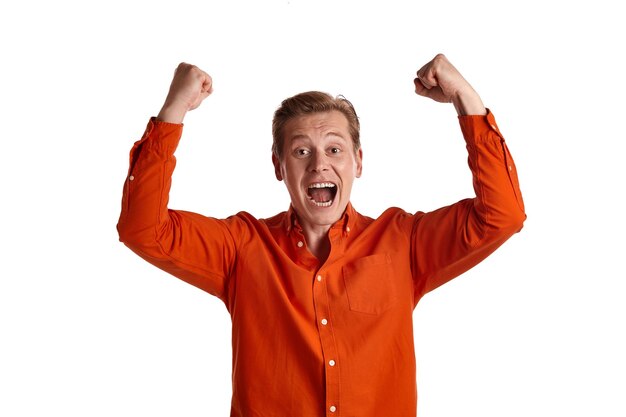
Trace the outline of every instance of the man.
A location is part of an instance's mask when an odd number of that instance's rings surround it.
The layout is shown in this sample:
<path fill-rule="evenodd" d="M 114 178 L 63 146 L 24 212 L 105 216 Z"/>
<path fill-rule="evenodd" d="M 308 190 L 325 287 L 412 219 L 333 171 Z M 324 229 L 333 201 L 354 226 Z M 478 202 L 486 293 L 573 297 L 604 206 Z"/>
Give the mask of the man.
<path fill-rule="evenodd" d="M 158 267 L 222 299 L 232 317 L 233 389 L 231 416 L 260 417 L 296 417 L 343 416 L 348 417 L 415 416 L 417 399 L 412 313 L 418 301 L 425 294 L 477 264 L 522 227 L 525 215 L 514 164 L 493 116 L 470 85 L 443 55 L 438 55 L 418 71 L 414 82 L 416 94 L 454 104 L 467 146 L 476 196 L 429 213 L 410 214 L 397 208 L 388 209 L 377 220 L 358 214 L 349 202 L 353 180 L 361 175 L 362 161 L 358 117 L 349 101 L 316 92 L 304 93 L 285 100 L 273 117 L 274 142 L 272 159 L 277 179 L 284 181 L 291 198 L 290 209 L 269 219 L 257 219 L 244 211 L 221 221 L 192 213 L 166 209 L 175 160 L 173 154 L 182 133 L 182 121 L 187 111 L 194 109 L 213 91 L 211 77 L 193 65 L 179 65 L 161 112 L 150 121 L 143 137 L 132 149 L 118 228 L 121 240 L 136 253 Z"/>

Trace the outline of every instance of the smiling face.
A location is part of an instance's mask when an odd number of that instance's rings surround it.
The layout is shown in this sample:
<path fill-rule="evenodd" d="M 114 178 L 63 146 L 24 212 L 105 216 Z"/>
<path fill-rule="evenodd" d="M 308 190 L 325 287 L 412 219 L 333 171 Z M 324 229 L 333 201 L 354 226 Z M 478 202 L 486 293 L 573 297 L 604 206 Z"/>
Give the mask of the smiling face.
<path fill-rule="evenodd" d="M 328 228 L 341 218 L 349 202 L 353 181 L 361 175 L 362 165 L 362 149 L 355 152 L 346 117 L 339 111 L 334 110 L 329 112 L 320 112 L 296 117 L 287 121 L 284 128 L 284 141 L 280 159 L 274 154 L 272 158 L 277 179 L 284 181 L 300 223 L 305 228 Z"/>

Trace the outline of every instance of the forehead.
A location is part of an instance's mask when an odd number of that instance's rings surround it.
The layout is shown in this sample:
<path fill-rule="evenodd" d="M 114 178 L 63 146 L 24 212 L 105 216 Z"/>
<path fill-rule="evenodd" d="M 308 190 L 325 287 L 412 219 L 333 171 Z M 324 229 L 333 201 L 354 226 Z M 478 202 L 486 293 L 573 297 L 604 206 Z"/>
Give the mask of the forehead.
<path fill-rule="evenodd" d="M 285 139 L 290 140 L 300 138 L 310 138 L 318 136 L 324 136 L 333 134 L 349 140 L 349 124 L 347 118 L 339 111 L 334 110 L 329 112 L 320 112 L 306 115 L 298 116 L 287 121 L 285 125 L 284 132 Z"/>

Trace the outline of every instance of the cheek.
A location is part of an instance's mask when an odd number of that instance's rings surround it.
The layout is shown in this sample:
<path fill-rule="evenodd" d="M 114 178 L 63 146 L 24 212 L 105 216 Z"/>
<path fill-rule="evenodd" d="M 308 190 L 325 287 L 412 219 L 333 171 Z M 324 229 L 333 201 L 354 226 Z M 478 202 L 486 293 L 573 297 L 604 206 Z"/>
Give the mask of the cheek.
<path fill-rule="evenodd" d="M 360 166 L 358 162 L 354 160 L 350 160 L 352 161 L 347 161 L 343 167 L 342 168 L 342 172 L 344 172 L 346 176 L 350 176 L 349 180 L 351 181 L 355 178 L 358 178 L 360 175 L 360 170 L 361 172 Z M 345 179 L 348 180 L 348 178 Z"/>
<path fill-rule="evenodd" d="M 291 178 L 292 182 L 300 180 L 304 174 L 306 169 L 303 162 L 304 161 L 294 160 L 284 162 L 281 166 L 281 172 L 285 178 Z"/>
<path fill-rule="evenodd" d="M 286 182 L 288 179 L 290 182 L 294 172 L 294 168 L 293 163 L 287 160 L 288 161 L 283 161 L 280 166 L 281 173 Z"/>
<path fill-rule="evenodd" d="M 284 181 L 290 188 L 294 188 L 298 186 L 300 175 L 299 177 L 297 167 L 292 164 L 283 164 L 281 167 L 281 172 Z"/>

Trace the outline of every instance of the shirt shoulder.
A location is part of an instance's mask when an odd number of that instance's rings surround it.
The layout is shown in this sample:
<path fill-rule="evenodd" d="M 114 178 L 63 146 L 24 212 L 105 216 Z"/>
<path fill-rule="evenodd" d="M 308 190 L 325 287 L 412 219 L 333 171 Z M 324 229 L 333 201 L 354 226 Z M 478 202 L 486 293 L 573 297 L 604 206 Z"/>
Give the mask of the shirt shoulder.
<path fill-rule="evenodd" d="M 232 236 L 240 245 L 258 240 L 267 241 L 268 236 L 286 235 L 284 226 L 286 223 L 286 212 L 279 213 L 269 218 L 259 218 L 245 211 L 241 211 L 228 217 L 224 221 Z"/>
<path fill-rule="evenodd" d="M 271 228 L 281 227 L 286 224 L 287 216 L 287 212 L 283 211 L 271 217 L 258 219 L 257 221 L 265 225 L 266 227 Z M 247 213 L 243 212 L 239 214 L 250 215 Z"/>
<path fill-rule="evenodd" d="M 365 233 L 366 236 L 373 234 L 375 236 L 383 236 L 381 235 L 394 236 L 403 235 L 407 237 L 411 234 L 415 224 L 423 215 L 422 211 L 413 214 L 397 207 L 390 207 L 381 213 L 378 217 L 374 218 L 357 213 L 354 224 L 357 234 Z"/>

